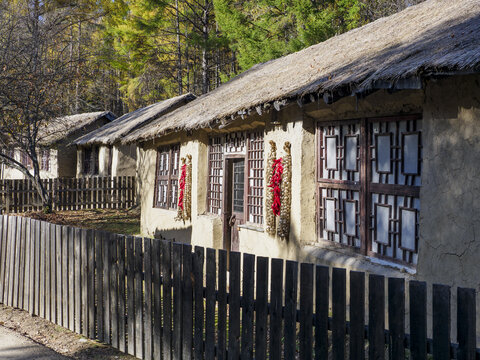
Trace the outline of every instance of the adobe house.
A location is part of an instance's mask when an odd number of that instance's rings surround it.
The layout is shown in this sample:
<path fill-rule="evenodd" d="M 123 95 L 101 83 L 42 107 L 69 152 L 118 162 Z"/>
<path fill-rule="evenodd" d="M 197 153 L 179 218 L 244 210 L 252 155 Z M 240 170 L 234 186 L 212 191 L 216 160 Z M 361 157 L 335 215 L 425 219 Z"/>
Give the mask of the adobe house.
<path fill-rule="evenodd" d="M 102 111 L 72 115 L 57 118 L 51 121 L 43 128 L 39 130 L 38 142 L 40 146 L 39 154 L 40 176 L 44 178 L 75 177 L 77 164 L 77 152 L 75 147 L 70 144 L 73 140 L 106 124 L 115 119 L 115 115 L 108 111 Z M 17 170 L 4 165 L 0 165 L 4 167 L 0 171 L 1 179 L 24 179 L 24 174 Z M 31 161 L 28 156 L 18 149 L 12 149 L 11 152 L 15 159 L 20 162 L 28 168 L 32 167 Z"/>
<path fill-rule="evenodd" d="M 412 276 L 432 282 L 479 288 L 480 210 L 480 2 L 473 0 L 454 1 L 430 0 L 290 55 L 255 66 L 227 83 L 125 137 L 123 142 L 139 144 L 138 177 L 141 182 L 141 231 L 146 236 L 159 235 L 195 245 L 253 253 L 257 255 L 311 261 L 397 276 Z M 182 176 L 182 157 L 191 168 L 191 185 L 179 191 L 179 179 L 188 182 L 188 176 Z M 179 216 L 178 203 L 181 192 L 183 207 L 190 210 L 189 216 Z M 273 215 L 276 200 L 280 200 L 280 216 Z M 272 191 L 279 184 L 280 196 L 273 197 Z M 278 166 L 280 157 L 283 171 Z"/>
<path fill-rule="evenodd" d="M 95 176 L 136 176 L 136 166 L 137 152 L 135 144 L 124 145 L 120 143 L 123 137 L 147 124 L 156 118 L 161 116 L 187 103 L 196 97 L 191 94 L 185 94 L 147 106 L 126 114 L 118 118 L 102 127 L 84 135 L 73 142 L 77 147 L 77 158 L 76 177 Z"/>

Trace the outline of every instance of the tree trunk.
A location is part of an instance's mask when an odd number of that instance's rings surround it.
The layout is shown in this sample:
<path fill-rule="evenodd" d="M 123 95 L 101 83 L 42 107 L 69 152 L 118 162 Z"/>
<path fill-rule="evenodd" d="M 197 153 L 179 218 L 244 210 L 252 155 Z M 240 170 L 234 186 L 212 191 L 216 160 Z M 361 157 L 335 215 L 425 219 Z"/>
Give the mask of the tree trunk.
<path fill-rule="evenodd" d="M 178 95 L 182 95 L 183 93 L 183 86 L 182 61 L 181 44 L 180 33 L 180 28 L 179 9 L 178 0 L 175 1 L 176 13 L 176 29 L 177 51 L 177 75 L 178 91 Z"/>
<path fill-rule="evenodd" d="M 203 10 L 203 16 L 202 20 L 203 26 L 203 32 L 202 61 L 202 93 L 204 94 L 208 92 L 209 90 L 208 63 L 208 56 L 207 52 L 208 42 L 208 35 L 209 35 L 208 31 L 209 9 L 209 0 L 205 0 L 205 6 Z"/>

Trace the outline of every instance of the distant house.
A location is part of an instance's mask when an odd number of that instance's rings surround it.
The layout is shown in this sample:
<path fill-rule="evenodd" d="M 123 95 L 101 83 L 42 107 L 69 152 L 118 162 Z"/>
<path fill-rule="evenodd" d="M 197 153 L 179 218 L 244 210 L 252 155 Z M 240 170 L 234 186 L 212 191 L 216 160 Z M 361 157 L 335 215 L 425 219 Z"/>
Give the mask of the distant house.
<path fill-rule="evenodd" d="M 95 175 L 104 176 L 135 176 L 136 172 L 136 162 L 137 156 L 135 144 L 124 145 L 119 142 L 129 133 L 136 130 L 175 109 L 182 106 L 195 98 L 193 94 L 185 94 L 144 107 L 124 115 L 100 128 L 93 131 L 75 140 L 73 144 L 77 145 L 77 156 L 80 161 L 78 161 L 76 172 L 77 177 L 82 177 Z"/>
<path fill-rule="evenodd" d="M 82 135 L 98 128 L 106 124 L 115 119 L 115 115 L 108 111 L 100 112 L 85 113 L 57 118 L 49 122 L 47 126 L 40 129 L 38 139 L 40 146 L 39 155 L 39 162 L 42 178 L 75 177 L 77 165 L 77 154 L 75 146 L 70 145 L 72 141 Z M 4 166 L 3 171 L 0 171 L 3 179 L 23 179 L 24 175 L 18 170 Z M 24 153 L 18 149 L 11 149 L 11 155 L 28 168 L 32 167 L 30 158 Z"/>
<path fill-rule="evenodd" d="M 476 0 L 430 0 L 293 54 L 255 66 L 227 83 L 125 137 L 124 142 L 140 144 L 138 178 L 143 184 L 141 191 L 141 230 L 144 235 L 160 235 L 196 245 L 253 253 L 257 255 L 314 261 L 356 269 L 385 271 L 398 268 L 424 280 L 478 288 L 480 234 L 480 2 Z M 179 161 L 189 155 L 191 159 L 191 192 L 182 194 L 191 198 L 191 217 L 178 222 L 179 184 Z M 275 216 L 272 189 L 280 185 L 280 216 Z M 283 176 L 281 185 L 272 177 L 273 166 Z"/>

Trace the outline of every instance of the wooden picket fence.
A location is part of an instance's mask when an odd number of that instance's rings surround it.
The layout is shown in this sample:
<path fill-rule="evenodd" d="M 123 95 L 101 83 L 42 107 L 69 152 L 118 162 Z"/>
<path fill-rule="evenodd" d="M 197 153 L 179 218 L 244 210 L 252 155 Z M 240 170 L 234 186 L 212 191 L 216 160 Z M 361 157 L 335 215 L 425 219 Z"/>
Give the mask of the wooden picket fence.
<path fill-rule="evenodd" d="M 348 303 L 345 269 L 326 267 L 231 252 L 219 251 L 161 240 L 127 236 L 57 225 L 21 217 L 0 216 L 0 303 L 23 309 L 82 335 L 107 343 L 120 350 L 144 359 L 346 359 L 407 359 L 426 359 L 428 352 L 435 359 L 478 359 L 480 352 L 476 348 L 475 293 L 473 289 L 457 288 L 457 343 L 451 343 L 450 329 L 451 289 L 443 285 L 433 285 L 433 339 L 427 339 L 427 285 L 423 282 L 369 275 L 366 287 L 366 275 L 361 272 L 350 272 Z M 408 304 L 410 333 L 406 334 L 406 308 Z M 389 320 L 389 329 L 385 328 L 386 313 Z M 410 295 L 406 301 L 406 285 Z"/>
<path fill-rule="evenodd" d="M 51 196 L 53 201 L 53 210 L 57 211 L 68 210 L 93 209 L 119 209 L 128 208 L 136 204 L 135 177 L 131 176 L 122 176 L 118 177 L 63 178 L 47 179 L 42 180 L 45 187 Z M 0 180 L 0 214 L 17 213 L 42 210 L 42 203 L 40 197 L 31 180 L 23 179 L 19 180 Z"/>

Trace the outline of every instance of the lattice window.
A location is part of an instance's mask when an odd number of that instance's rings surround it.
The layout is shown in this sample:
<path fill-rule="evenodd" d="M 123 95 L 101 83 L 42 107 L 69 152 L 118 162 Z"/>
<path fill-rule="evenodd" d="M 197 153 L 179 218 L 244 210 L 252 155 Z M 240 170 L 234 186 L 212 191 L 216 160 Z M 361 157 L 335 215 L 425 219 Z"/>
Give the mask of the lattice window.
<path fill-rule="evenodd" d="M 83 149 L 83 174 L 88 175 L 98 175 L 99 171 L 99 150 L 98 146 L 91 146 L 93 147 L 88 147 Z"/>
<path fill-rule="evenodd" d="M 42 149 L 40 154 L 41 158 L 41 165 L 40 163 L 41 170 L 48 171 L 50 170 L 50 150 L 48 149 Z"/>
<path fill-rule="evenodd" d="M 417 263 L 418 241 L 418 223 L 420 206 L 419 195 L 422 165 L 421 116 L 407 116 L 338 121 L 327 123 L 319 123 L 317 129 L 317 172 L 318 192 L 317 233 L 320 238 L 332 241 L 340 244 L 352 246 L 371 256 L 381 256 L 408 263 Z"/>
<path fill-rule="evenodd" d="M 209 162 L 208 188 L 207 195 L 208 212 L 214 214 L 221 214 L 222 208 L 223 178 L 224 173 L 223 164 L 224 153 L 223 142 L 223 137 L 219 136 L 210 139 L 209 146 L 209 152 L 208 156 Z"/>
<path fill-rule="evenodd" d="M 179 144 L 159 148 L 157 152 L 156 177 L 155 184 L 154 203 L 154 207 L 168 209 L 176 209 L 177 205 L 178 189 L 179 163 L 180 149 L 180 145 Z"/>
<path fill-rule="evenodd" d="M 22 150 L 20 153 L 20 160 L 23 166 L 24 165 L 26 168 L 31 169 L 33 166 L 33 164 L 31 159 L 26 152 Z"/>
<path fill-rule="evenodd" d="M 247 212 L 247 220 L 252 223 L 259 224 L 263 224 L 263 204 L 264 182 L 264 146 L 263 133 L 259 132 L 249 134 L 248 151 L 248 179 Z"/>

